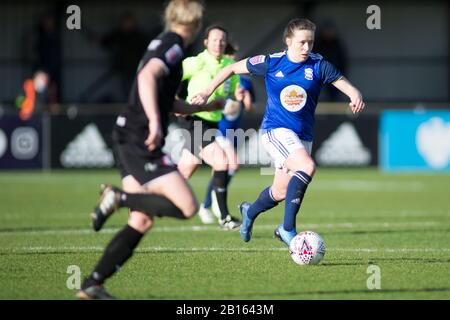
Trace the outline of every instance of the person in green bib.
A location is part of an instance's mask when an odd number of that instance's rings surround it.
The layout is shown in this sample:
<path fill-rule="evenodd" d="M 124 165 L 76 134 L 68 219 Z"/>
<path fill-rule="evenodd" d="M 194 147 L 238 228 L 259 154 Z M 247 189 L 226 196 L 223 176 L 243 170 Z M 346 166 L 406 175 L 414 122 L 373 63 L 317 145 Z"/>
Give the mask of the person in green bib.
<path fill-rule="evenodd" d="M 218 124 L 222 117 L 222 110 L 209 112 L 199 112 L 179 120 L 182 128 L 187 129 L 188 134 L 184 134 L 185 141 L 180 159 L 178 163 L 178 169 L 186 179 L 190 178 L 200 163 L 203 161 L 212 167 L 213 190 L 220 213 L 219 224 L 225 230 L 238 229 L 241 223 L 238 219 L 230 215 L 227 204 L 227 188 L 229 180 L 228 171 L 233 170 L 234 162 L 230 161 L 226 151 L 216 140 Z M 214 25 L 206 29 L 204 42 L 205 50 L 196 56 L 187 58 L 183 62 L 183 80 L 188 81 L 187 88 L 187 101 L 206 88 L 213 78 L 226 66 L 234 63 L 234 60 L 224 55 L 227 42 L 227 32 L 222 26 Z M 239 84 L 239 76 L 234 76 L 214 91 L 209 100 L 227 99 L 226 108 L 232 108 L 240 103 L 235 98 L 235 92 Z M 203 215 L 201 220 L 206 223 L 212 223 L 214 218 Z"/>

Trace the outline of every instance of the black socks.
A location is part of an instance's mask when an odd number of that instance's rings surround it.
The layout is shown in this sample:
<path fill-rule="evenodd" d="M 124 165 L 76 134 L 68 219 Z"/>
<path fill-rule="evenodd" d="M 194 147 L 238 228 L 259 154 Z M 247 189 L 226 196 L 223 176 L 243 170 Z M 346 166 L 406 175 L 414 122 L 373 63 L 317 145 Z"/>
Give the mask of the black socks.
<path fill-rule="evenodd" d="M 93 285 L 101 285 L 107 279 L 113 275 L 132 255 L 134 250 L 144 235 L 128 225 L 127 225 L 113 238 L 106 248 L 102 257 L 95 268 L 90 277 L 85 280 L 81 288 L 84 289 Z"/>
<path fill-rule="evenodd" d="M 145 213 L 150 216 L 154 216 L 161 217 L 165 216 L 170 217 L 181 219 L 187 219 L 183 214 L 183 212 L 171 201 L 165 197 L 158 195 L 153 194 L 137 193 L 128 193 L 122 192 L 121 199 L 121 207 L 128 207 L 131 211 L 140 211 Z"/>
<path fill-rule="evenodd" d="M 213 188 L 215 192 L 217 200 L 218 205 L 221 213 L 221 219 L 224 220 L 229 213 L 227 205 L 227 193 L 228 171 L 224 170 L 225 171 L 214 171 L 213 178 Z"/>

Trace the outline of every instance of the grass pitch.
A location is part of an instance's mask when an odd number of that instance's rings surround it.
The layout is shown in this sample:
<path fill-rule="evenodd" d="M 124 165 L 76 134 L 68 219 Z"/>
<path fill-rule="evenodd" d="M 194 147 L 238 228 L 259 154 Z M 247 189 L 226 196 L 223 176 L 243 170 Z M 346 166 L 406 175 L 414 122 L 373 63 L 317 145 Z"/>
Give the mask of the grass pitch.
<path fill-rule="evenodd" d="M 293 263 L 282 243 L 273 238 L 273 230 L 283 219 L 283 205 L 278 206 L 260 216 L 254 227 L 253 238 L 248 244 L 241 241 L 238 231 L 221 231 L 218 226 L 203 226 L 198 217 L 185 221 L 167 218 L 157 219 L 152 231 L 144 237 L 133 257 L 106 285 L 111 294 L 123 299 L 418 299 L 450 299 L 450 175 L 402 174 L 383 174 L 374 169 L 365 170 L 336 170 L 320 168 L 309 188 L 297 220 L 298 230 L 311 230 L 320 233 L 328 246 L 325 258 L 319 266 L 299 266 Z M 51 173 L 21 172 L 0 172 L 0 299 L 74 299 L 75 290 L 70 288 L 70 266 L 79 266 L 82 278 L 90 273 L 113 234 L 126 223 L 127 212 L 123 209 L 114 215 L 99 234 L 90 229 L 89 213 L 98 199 L 99 184 L 105 182 L 120 183 L 117 171 L 55 171 Z M 258 169 L 243 169 L 232 180 L 229 192 L 229 207 L 235 216 L 240 216 L 236 208 L 242 200 L 253 201 L 264 187 L 271 183 L 272 176 L 261 176 Z M 190 181 L 199 200 L 203 198 L 209 171 L 200 169 Z M 370 265 L 377 265 L 380 269 L 380 289 L 369 290 L 367 283 L 371 283 Z"/>

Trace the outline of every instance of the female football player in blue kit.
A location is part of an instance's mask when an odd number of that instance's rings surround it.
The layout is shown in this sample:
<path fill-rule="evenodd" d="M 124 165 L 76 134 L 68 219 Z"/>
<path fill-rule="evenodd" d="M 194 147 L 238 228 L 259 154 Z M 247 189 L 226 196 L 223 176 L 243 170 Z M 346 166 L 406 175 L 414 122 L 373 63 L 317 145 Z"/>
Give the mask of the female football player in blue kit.
<path fill-rule="evenodd" d="M 192 103 L 203 104 L 217 87 L 229 77 L 235 74 L 246 74 L 261 75 L 265 77 L 267 96 L 266 111 L 261 125 L 263 145 L 274 161 L 276 170 L 272 185 L 263 190 L 253 203 L 244 202 L 239 206 L 243 219 L 240 231 L 241 238 L 247 242 L 251 239 L 253 223 L 259 214 L 274 207 L 285 199 L 284 222 L 275 229 L 275 236 L 289 246 L 291 240 L 296 234 L 296 216 L 299 210 L 308 185 L 315 173 L 316 167 L 311 154 L 315 110 L 322 85 L 330 83 L 349 97 L 351 111 L 356 114 L 362 111 L 365 106 L 361 93 L 330 63 L 311 51 L 314 43 L 315 24 L 306 19 L 294 19 L 286 26 L 283 37 L 287 50 L 282 52 L 265 55 L 259 55 L 242 60 L 226 67 L 214 78 L 206 90 L 192 99 Z"/>

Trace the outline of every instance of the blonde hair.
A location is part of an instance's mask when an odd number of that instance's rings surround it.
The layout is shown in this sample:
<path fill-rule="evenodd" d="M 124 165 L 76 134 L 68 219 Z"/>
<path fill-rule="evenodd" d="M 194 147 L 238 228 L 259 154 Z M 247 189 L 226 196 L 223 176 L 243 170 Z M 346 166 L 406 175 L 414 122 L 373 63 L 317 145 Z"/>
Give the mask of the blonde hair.
<path fill-rule="evenodd" d="M 204 10 L 204 6 L 202 1 L 196 0 L 171 0 L 168 4 L 165 10 L 164 16 L 164 20 L 166 25 L 166 29 L 170 29 L 174 25 L 180 25 L 195 28 L 199 27 L 203 18 Z"/>
<path fill-rule="evenodd" d="M 307 19 L 301 18 L 298 18 L 291 20 L 286 27 L 284 31 L 283 38 L 284 42 L 286 38 L 290 38 L 293 37 L 295 31 L 298 30 L 309 30 L 315 32 L 316 28 L 316 26 L 314 23 Z"/>

